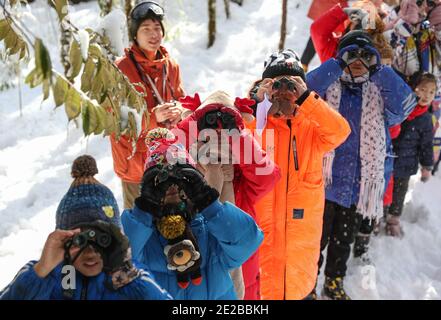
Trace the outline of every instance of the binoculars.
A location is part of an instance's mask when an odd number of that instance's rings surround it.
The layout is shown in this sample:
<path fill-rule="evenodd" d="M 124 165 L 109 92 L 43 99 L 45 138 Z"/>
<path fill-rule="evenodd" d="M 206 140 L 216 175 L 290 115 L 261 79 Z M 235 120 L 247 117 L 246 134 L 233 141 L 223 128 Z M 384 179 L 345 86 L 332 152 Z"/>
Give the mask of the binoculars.
<path fill-rule="evenodd" d="M 425 1 L 427 5 L 429 7 L 434 7 L 436 4 L 434 0 L 417 0 L 416 3 L 418 7 L 422 6 L 422 5 Z"/>
<path fill-rule="evenodd" d="M 105 249 L 109 247 L 112 242 L 112 237 L 107 233 L 94 229 L 88 229 L 76 235 L 72 239 L 72 245 L 80 248 L 84 248 L 90 245 L 96 246 L 97 244 L 101 248 Z"/>
<path fill-rule="evenodd" d="M 206 113 L 198 122 L 198 130 L 209 129 L 216 129 L 220 128 L 230 130 L 237 129 L 237 127 L 234 115 L 224 112 L 218 111 L 211 111 Z"/>
<path fill-rule="evenodd" d="M 291 81 L 287 78 L 281 78 L 281 79 L 274 81 L 272 88 L 274 90 L 279 90 L 283 88 L 283 84 L 285 84 L 287 89 L 288 90 L 293 92 L 296 91 L 294 82 Z"/>

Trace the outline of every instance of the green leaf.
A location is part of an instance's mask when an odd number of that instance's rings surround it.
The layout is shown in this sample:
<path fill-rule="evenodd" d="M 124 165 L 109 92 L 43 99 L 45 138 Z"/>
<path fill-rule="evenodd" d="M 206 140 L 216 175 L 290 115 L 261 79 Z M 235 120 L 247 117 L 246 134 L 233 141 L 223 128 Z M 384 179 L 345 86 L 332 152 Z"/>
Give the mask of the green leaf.
<path fill-rule="evenodd" d="M 48 0 L 49 5 L 54 8 L 55 8 L 56 11 L 60 21 L 63 20 L 63 19 L 67 14 L 68 13 L 67 0 Z"/>
<path fill-rule="evenodd" d="M 41 39 L 37 38 L 35 42 L 34 49 L 35 47 L 35 57 L 36 69 L 42 74 L 44 79 L 46 79 L 50 78 L 52 72 L 52 68 L 50 56 L 48 51 L 44 45 L 43 44 Z"/>
<path fill-rule="evenodd" d="M 95 58 L 99 58 L 98 59 L 102 58 L 102 54 L 101 47 L 95 43 L 93 43 L 89 45 L 89 49 L 88 51 L 89 55 Z"/>
<path fill-rule="evenodd" d="M 44 101 L 49 97 L 50 89 L 50 81 L 47 79 L 43 81 L 43 101 Z"/>
<path fill-rule="evenodd" d="M 95 134 L 100 134 L 106 129 L 107 115 L 107 111 L 101 106 L 97 106 L 96 109 L 97 122 L 97 126 L 95 130 L 94 131 Z"/>
<path fill-rule="evenodd" d="M 81 111 L 81 97 L 79 93 L 77 92 L 75 88 L 71 87 L 67 93 L 65 101 L 65 110 L 68 117 L 69 121 L 78 117 Z"/>
<path fill-rule="evenodd" d="M 3 40 L 9 33 L 10 32 L 14 32 L 11 29 L 9 24 L 7 20 L 6 19 L 2 19 L 1 21 L 0 19 L 0 40 Z"/>
<path fill-rule="evenodd" d="M 34 69 L 29 73 L 25 79 L 25 83 L 29 85 L 32 89 L 33 88 L 41 84 L 44 79 L 40 72 L 39 73 L 37 69 Z"/>
<path fill-rule="evenodd" d="M 12 32 L 8 32 L 8 33 L 4 40 L 5 46 L 6 49 L 13 50 L 15 47 L 18 40 L 17 34 L 15 32 L 11 31 Z"/>
<path fill-rule="evenodd" d="M 94 72 L 97 67 L 94 62 L 92 58 L 89 58 L 86 62 L 81 79 L 81 90 L 86 93 L 90 91 L 91 89 L 91 84 L 93 80 L 93 78 Z"/>
<path fill-rule="evenodd" d="M 81 49 L 79 43 L 75 40 L 73 40 L 71 46 L 69 54 L 69 60 L 71 65 L 68 73 L 69 77 L 68 77 L 70 81 L 74 81 L 73 80 L 79 73 L 81 69 L 82 65 L 82 58 Z"/>
<path fill-rule="evenodd" d="M 102 94 L 102 87 L 103 85 L 101 75 L 101 71 L 102 65 L 101 61 L 98 61 L 97 65 L 97 69 L 95 77 L 93 78 L 91 90 L 92 96 L 94 98 L 97 100 L 101 100 Z"/>
<path fill-rule="evenodd" d="M 56 106 L 57 107 L 63 104 L 65 100 L 66 95 L 68 91 L 69 86 L 67 82 L 60 76 L 57 76 L 56 82 L 54 86 L 53 87 L 53 94 Z"/>

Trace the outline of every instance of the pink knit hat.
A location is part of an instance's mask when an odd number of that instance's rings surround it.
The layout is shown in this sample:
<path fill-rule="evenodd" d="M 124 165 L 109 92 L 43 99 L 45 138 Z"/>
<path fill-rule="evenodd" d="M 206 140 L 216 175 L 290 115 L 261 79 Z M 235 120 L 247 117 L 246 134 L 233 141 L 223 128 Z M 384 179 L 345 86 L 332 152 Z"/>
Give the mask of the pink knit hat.
<path fill-rule="evenodd" d="M 178 162 L 182 164 L 189 164 L 196 167 L 196 163 L 182 144 L 178 143 L 178 139 L 172 132 L 165 128 L 155 128 L 157 129 L 150 130 L 147 135 L 145 141 L 148 149 L 147 154 L 147 158 L 145 163 L 144 170 L 159 164 L 163 165 L 170 164 L 174 164 Z"/>

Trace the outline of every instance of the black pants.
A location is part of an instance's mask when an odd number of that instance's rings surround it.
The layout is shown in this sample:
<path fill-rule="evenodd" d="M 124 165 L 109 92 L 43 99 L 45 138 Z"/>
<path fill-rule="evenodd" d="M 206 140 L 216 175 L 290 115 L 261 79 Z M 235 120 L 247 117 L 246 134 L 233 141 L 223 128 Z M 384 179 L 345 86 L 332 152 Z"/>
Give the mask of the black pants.
<path fill-rule="evenodd" d="M 393 198 L 392 204 L 390 206 L 388 213 L 393 215 L 396 216 L 401 216 L 403 210 L 405 197 L 408 190 L 410 177 L 394 177 Z"/>
<path fill-rule="evenodd" d="M 369 235 L 373 232 L 375 224 L 373 220 L 368 218 L 364 218 L 361 223 L 360 227 L 359 232 L 365 235 Z"/>
<path fill-rule="evenodd" d="M 356 235 L 360 228 L 362 220 L 362 216 L 356 212 L 356 206 L 352 206 L 351 208 L 345 208 L 333 202 L 326 200 L 323 225 L 323 231 L 321 241 L 321 252 L 319 262 L 319 269 L 320 269 L 324 261 L 323 251 L 328 247 L 325 271 L 325 275 L 332 278 L 345 276 L 347 268 L 347 261 L 349 258 L 351 251 L 351 245 L 354 241 Z"/>
<path fill-rule="evenodd" d="M 312 41 L 311 36 L 308 41 L 307 45 L 302 55 L 301 59 L 301 63 L 307 65 L 311 62 L 314 57 L 314 56 L 316 53 L 316 51 Z"/>

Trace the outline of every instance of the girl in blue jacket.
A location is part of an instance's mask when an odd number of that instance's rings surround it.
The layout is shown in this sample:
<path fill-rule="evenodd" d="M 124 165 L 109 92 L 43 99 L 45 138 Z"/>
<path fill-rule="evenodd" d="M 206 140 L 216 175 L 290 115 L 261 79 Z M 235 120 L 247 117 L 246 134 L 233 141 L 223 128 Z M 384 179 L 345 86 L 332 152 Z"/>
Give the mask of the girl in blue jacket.
<path fill-rule="evenodd" d="M 92 177 L 98 172 L 95 160 L 89 156 L 81 156 L 74 161 L 72 168 L 72 175 L 75 179 L 71 187 L 58 206 L 56 218 L 56 230 L 49 235 L 39 261 L 31 261 L 22 268 L 11 283 L 0 292 L 0 300 L 60 300 L 64 299 L 77 300 L 120 300 L 149 299 L 161 300 L 173 298 L 156 283 L 151 275 L 142 265 L 131 261 L 128 240 L 121 232 L 118 207 L 112 192 Z"/>
<path fill-rule="evenodd" d="M 325 156 L 326 199 L 322 240 L 322 251 L 328 247 L 325 271 L 326 278 L 323 294 L 330 299 L 350 299 L 344 290 L 343 281 L 347 268 L 346 264 L 350 255 L 351 245 L 359 229 L 362 218 L 375 219 L 383 215 L 383 196 L 388 177 L 392 170 L 392 145 L 388 128 L 402 122 L 410 113 L 416 105 L 416 97 L 408 85 L 389 67 L 381 64 L 379 53 L 373 46 L 372 38 L 365 32 L 358 30 L 347 33 L 340 41 L 337 59 L 331 58 L 306 76 L 308 88 L 320 94 L 323 99 L 349 122 L 352 134 L 334 151 Z M 320 256 L 319 266 L 323 263 L 323 255 Z"/>
<path fill-rule="evenodd" d="M 141 196 L 135 200 L 135 207 L 130 210 L 125 210 L 122 215 L 122 221 L 125 233 L 129 238 L 134 258 L 147 265 L 157 281 L 176 299 L 191 300 L 196 299 L 200 300 L 237 299 L 229 271 L 239 267 L 257 250 L 263 239 L 263 234 L 250 215 L 228 202 L 223 204 L 218 201 L 219 193 L 207 184 L 203 176 L 193 165 L 195 165 L 183 146 L 166 139 L 167 132 L 157 128 L 147 135 L 153 139 L 149 142 L 149 154 L 141 188 Z"/>

